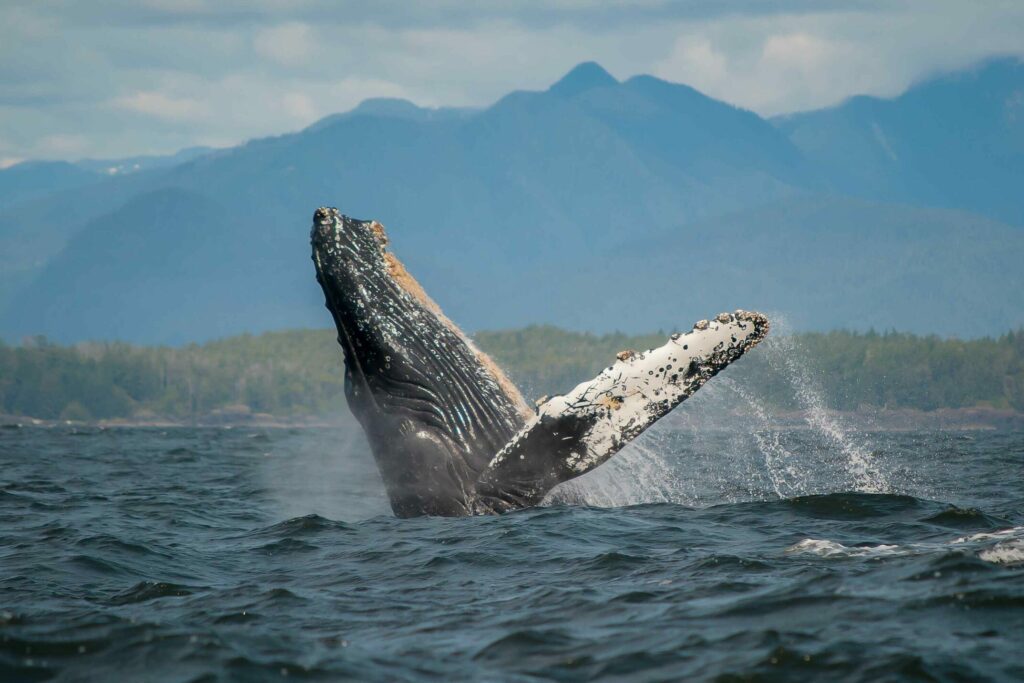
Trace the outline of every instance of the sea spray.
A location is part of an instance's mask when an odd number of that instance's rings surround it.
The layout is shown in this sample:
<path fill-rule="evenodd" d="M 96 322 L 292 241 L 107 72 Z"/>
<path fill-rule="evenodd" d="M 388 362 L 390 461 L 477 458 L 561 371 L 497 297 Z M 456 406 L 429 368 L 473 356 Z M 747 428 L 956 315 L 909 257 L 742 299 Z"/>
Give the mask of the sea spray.
<path fill-rule="evenodd" d="M 602 466 L 581 478 L 567 482 L 553 490 L 546 500 L 546 504 L 559 503 L 571 503 L 584 504 L 596 507 L 620 507 L 628 505 L 655 503 L 672 503 L 692 505 L 696 502 L 687 488 L 680 469 L 664 455 L 668 451 L 664 431 L 652 429 Z"/>
<path fill-rule="evenodd" d="M 788 450 L 781 441 L 781 432 L 773 422 L 770 411 L 757 396 L 740 383 L 727 377 L 722 377 L 723 388 L 740 399 L 747 410 L 746 415 L 753 424 L 749 432 L 762 456 L 766 474 L 776 495 L 780 498 L 787 498 L 807 492 L 807 473 L 798 456 Z"/>
<path fill-rule="evenodd" d="M 850 490 L 868 493 L 893 492 L 891 478 L 869 445 L 866 435 L 856 432 L 828 409 L 826 398 L 814 376 L 812 359 L 787 330 L 783 316 L 772 317 L 776 332 L 758 350 L 767 374 L 754 378 L 741 372 L 747 360 L 712 380 L 703 390 L 602 467 L 553 491 L 546 503 L 577 503 L 600 507 L 666 502 L 693 506 L 750 500 L 760 500 Z M 767 401 L 769 385 L 783 387 L 788 399 L 800 409 L 800 419 L 805 426 L 799 439 L 791 428 L 784 428 Z"/>
<path fill-rule="evenodd" d="M 278 431 L 273 443 L 264 446 L 259 454 L 255 469 L 264 492 L 272 502 L 276 516 L 285 519 L 312 514 L 335 520 L 354 521 L 391 513 L 380 477 L 364 435 L 353 418 L 342 428 L 297 429 L 287 430 L 284 436 Z"/>
<path fill-rule="evenodd" d="M 891 489 L 888 480 L 871 456 L 871 450 L 861 441 L 853 437 L 850 431 L 828 410 L 824 394 L 810 372 L 807 354 L 793 334 L 777 334 L 769 339 L 762 350 L 770 368 L 784 377 L 802 409 L 803 419 L 811 429 L 829 441 L 844 457 L 843 467 L 853 477 L 855 490 L 873 493 L 887 492 Z M 776 315 L 773 320 L 776 330 L 786 327 L 785 319 Z"/>

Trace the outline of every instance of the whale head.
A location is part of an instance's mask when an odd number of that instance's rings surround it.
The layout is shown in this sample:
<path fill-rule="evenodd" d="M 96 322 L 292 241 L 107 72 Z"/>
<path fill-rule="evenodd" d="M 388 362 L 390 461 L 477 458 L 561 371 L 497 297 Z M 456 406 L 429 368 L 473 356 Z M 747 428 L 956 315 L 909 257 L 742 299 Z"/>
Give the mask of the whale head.
<path fill-rule="evenodd" d="M 345 358 L 345 388 L 348 405 L 365 430 L 396 514 L 468 514 L 472 493 L 465 484 L 475 480 L 497 452 L 524 422 L 525 404 L 495 364 L 477 350 L 446 317 L 387 248 L 388 240 L 380 223 L 350 218 L 331 208 L 319 208 L 314 215 L 311 234 L 312 256 L 329 311 L 333 317 Z"/>

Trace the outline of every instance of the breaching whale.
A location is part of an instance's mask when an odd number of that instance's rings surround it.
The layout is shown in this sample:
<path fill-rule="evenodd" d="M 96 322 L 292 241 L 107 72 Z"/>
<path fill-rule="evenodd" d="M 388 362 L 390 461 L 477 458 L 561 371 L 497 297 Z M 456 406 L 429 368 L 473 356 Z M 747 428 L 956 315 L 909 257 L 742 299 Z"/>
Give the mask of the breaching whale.
<path fill-rule="evenodd" d="M 388 239 L 380 222 L 349 218 L 330 207 L 315 211 L 311 236 L 313 262 L 344 353 L 346 399 L 366 434 L 396 516 L 495 514 L 538 504 L 553 487 L 596 468 L 766 336 L 770 324 L 762 314 L 739 310 L 696 323 L 689 333 L 672 335 L 664 346 L 642 352 L 624 351 L 593 380 L 583 382 L 564 395 L 543 399 L 531 410 L 503 371 L 448 319 L 387 247 Z"/>

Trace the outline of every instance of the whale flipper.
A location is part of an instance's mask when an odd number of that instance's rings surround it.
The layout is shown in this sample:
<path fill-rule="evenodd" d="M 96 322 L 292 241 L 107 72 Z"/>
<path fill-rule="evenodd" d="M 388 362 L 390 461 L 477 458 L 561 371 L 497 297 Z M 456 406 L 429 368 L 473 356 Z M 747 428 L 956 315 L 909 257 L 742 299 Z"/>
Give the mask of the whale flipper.
<path fill-rule="evenodd" d="M 585 473 L 600 465 L 655 422 L 699 389 L 705 382 L 764 338 L 769 328 L 768 320 L 761 314 L 737 310 L 734 314 L 722 313 L 713 320 L 698 322 L 690 333 L 673 335 L 664 346 L 641 353 L 629 351 L 620 353 L 616 362 L 592 380 L 580 384 L 568 393 L 548 399 L 538 407 L 537 415 L 526 424 L 493 459 L 477 483 L 479 511 L 502 511 L 538 504 L 554 486 Z"/>
<path fill-rule="evenodd" d="M 387 248 L 388 241 L 380 223 L 347 218 L 334 209 L 317 209 L 311 230 L 312 256 L 327 307 L 335 322 L 345 361 L 345 393 L 350 408 L 365 431 L 396 516 L 498 513 L 539 503 L 552 487 L 598 466 L 765 336 L 769 325 L 763 315 L 739 311 L 698 323 L 690 333 L 675 336 L 662 347 L 642 353 L 624 352 L 611 367 L 566 394 L 545 401 L 533 415 L 499 367 L 476 347 L 441 311 Z"/>

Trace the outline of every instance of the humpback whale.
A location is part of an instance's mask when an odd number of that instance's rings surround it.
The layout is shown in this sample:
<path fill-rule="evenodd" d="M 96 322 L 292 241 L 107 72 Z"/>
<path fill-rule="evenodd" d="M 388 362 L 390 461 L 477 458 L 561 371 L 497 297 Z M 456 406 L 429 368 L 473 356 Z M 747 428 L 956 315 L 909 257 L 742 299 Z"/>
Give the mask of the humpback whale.
<path fill-rule="evenodd" d="M 597 467 L 765 337 L 770 327 L 765 315 L 741 310 L 697 322 L 689 333 L 673 334 L 662 347 L 641 352 L 624 351 L 593 380 L 581 383 L 566 394 L 542 399 L 531 409 L 504 372 L 447 317 L 389 249 L 384 227 L 376 221 L 350 218 L 330 207 L 316 210 L 311 233 L 312 259 L 344 354 L 346 401 L 366 434 L 396 516 L 496 514 L 539 504 L 552 488 Z"/>

